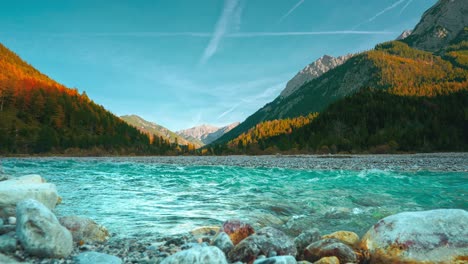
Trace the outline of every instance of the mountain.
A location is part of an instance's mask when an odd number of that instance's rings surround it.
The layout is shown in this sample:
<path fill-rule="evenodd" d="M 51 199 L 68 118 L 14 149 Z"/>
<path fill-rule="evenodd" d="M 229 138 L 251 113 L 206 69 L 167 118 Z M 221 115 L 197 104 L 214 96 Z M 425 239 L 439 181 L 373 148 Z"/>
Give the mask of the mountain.
<path fill-rule="evenodd" d="M 236 122 L 220 128 L 209 125 L 203 125 L 190 128 L 185 130 L 175 132 L 179 135 L 189 139 L 193 139 L 201 141 L 203 145 L 209 144 L 225 134 L 230 131 L 238 125 L 239 125 L 239 122 Z"/>
<path fill-rule="evenodd" d="M 332 56 L 326 55 L 323 56 L 314 62 L 308 65 L 298 73 L 287 83 L 286 88 L 282 91 L 280 96 L 283 98 L 287 97 L 295 92 L 299 88 L 306 83 L 314 79 L 319 77 L 330 70 L 335 68 L 340 65 L 341 65 L 354 55 L 348 54 L 350 55 L 341 56 L 336 58 Z"/>
<path fill-rule="evenodd" d="M 409 37 L 404 40 L 411 46 L 418 49 L 435 52 L 451 44 L 455 40 L 459 39 L 464 32 L 464 28 L 468 27 L 468 4 L 466 0 L 439 0 L 435 5 L 424 13 L 422 18 Z"/>
<path fill-rule="evenodd" d="M 248 154 L 305 153 L 327 154 L 371 153 L 380 154 L 406 152 L 421 152 L 468 151 L 468 89 L 437 96 L 409 96 L 393 94 L 387 90 L 371 89 L 362 89 L 356 93 L 331 104 L 320 114 L 309 122 L 304 122 L 292 127 L 286 127 L 290 130 L 271 134 L 275 129 L 265 130 L 273 124 L 283 124 L 288 125 L 291 121 L 301 119 L 267 121 L 256 126 L 255 133 L 261 132 L 265 135 L 273 135 L 269 137 L 254 137 L 251 131 L 242 135 L 224 146 L 218 146 L 214 148 L 215 154 Z"/>
<path fill-rule="evenodd" d="M 151 143 L 149 137 L 124 122 L 101 106 L 93 102 L 84 92 L 80 94 L 77 89 L 70 89 L 56 82 L 24 61 L 17 55 L 0 43 L 0 154 L 62 153 L 76 155 L 127 154 L 158 154 L 175 153 L 176 147 L 164 141 L 156 140 Z"/>
<path fill-rule="evenodd" d="M 363 88 L 371 88 L 388 90 L 396 94 L 411 96 L 431 96 L 458 91 L 467 87 L 468 50 L 466 17 L 466 6 L 464 0 L 442 0 L 425 13 L 421 21 L 410 36 L 402 41 L 394 41 L 380 44 L 373 50 L 354 55 L 342 64 L 305 83 L 301 86 L 279 96 L 274 101 L 267 104 L 256 112 L 235 128 L 217 140 L 212 144 L 225 144 L 239 136 L 258 124 L 266 121 L 304 116 L 314 112 L 321 112 L 333 102 L 357 92 Z M 419 33 L 422 31 L 429 32 L 425 27 L 427 21 L 433 21 L 444 26 L 452 32 L 438 43 L 438 52 L 434 53 L 416 49 L 412 46 L 427 46 L 427 35 Z M 451 21 L 449 15 L 454 15 L 453 20 L 462 24 L 455 26 L 446 21 Z M 447 51 L 443 53 L 439 52 L 443 47 Z M 437 9 L 443 14 L 437 14 Z M 461 19 L 459 13 L 463 14 Z"/>
<path fill-rule="evenodd" d="M 168 140 L 172 143 L 176 143 L 180 145 L 187 145 L 191 144 L 198 148 L 204 144 L 200 141 L 195 139 L 189 140 L 177 134 L 162 126 L 152 122 L 147 121 L 140 117 L 136 115 L 126 115 L 119 117 L 123 120 L 130 125 L 138 129 L 144 133 L 157 136 L 157 137 L 161 137 Z"/>
<path fill-rule="evenodd" d="M 411 30 L 406 30 L 404 31 L 398 36 L 396 40 L 403 40 L 410 36 L 413 31 Z"/>

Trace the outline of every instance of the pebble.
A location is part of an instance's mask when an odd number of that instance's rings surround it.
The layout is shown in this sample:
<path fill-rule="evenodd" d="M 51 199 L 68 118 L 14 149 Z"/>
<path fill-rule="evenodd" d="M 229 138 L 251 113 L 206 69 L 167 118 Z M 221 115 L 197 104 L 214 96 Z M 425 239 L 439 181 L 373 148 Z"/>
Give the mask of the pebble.
<path fill-rule="evenodd" d="M 16 225 L 16 217 L 11 217 L 13 216 L 9 217 L 8 218 L 8 224 L 11 225 Z"/>

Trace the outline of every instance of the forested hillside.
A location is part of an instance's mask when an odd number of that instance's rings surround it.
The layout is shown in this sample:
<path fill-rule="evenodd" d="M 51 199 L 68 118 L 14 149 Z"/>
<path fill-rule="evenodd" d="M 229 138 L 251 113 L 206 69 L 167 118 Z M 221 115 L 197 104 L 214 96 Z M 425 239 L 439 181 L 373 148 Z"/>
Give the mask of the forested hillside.
<path fill-rule="evenodd" d="M 264 138 L 260 141 L 250 141 L 246 144 L 231 144 L 214 146 L 212 150 L 218 154 L 234 153 L 261 154 L 288 153 L 316 153 L 320 154 L 335 153 L 387 153 L 410 152 L 461 151 L 468 151 L 468 94 L 467 90 L 436 96 L 403 96 L 376 89 L 363 89 L 357 93 L 336 102 L 331 105 L 316 118 L 310 122 L 287 133 Z M 242 136 L 232 142 L 239 141 Z"/>
<path fill-rule="evenodd" d="M 143 153 L 162 154 L 176 150 L 177 147 L 165 141 L 161 141 L 157 137 L 150 143 L 149 137 L 132 127 L 89 99 L 85 93 L 79 93 L 77 89 L 69 89 L 59 84 L 38 71 L 0 43 L 0 153 L 17 154 L 45 153 L 49 152 L 58 153 L 80 154 L 84 153 L 95 154 L 122 154 Z"/>

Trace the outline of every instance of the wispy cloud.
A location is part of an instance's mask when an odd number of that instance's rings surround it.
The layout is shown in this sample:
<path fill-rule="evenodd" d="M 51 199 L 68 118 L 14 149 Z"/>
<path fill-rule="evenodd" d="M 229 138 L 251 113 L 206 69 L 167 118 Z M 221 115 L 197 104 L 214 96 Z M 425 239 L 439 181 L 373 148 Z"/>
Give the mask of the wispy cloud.
<path fill-rule="evenodd" d="M 408 1 L 403 7 L 400 11 L 400 15 L 404 12 L 409 5 L 414 1 L 412 0 L 408 0 Z"/>
<path fill-rule="evenodd" d="M 295 4 L 290 10 L 279 19 L 278 23 L 280 23 L 284 20 L 293 12 L 301 5 L 303 4 L 305 0 L 301 0 Z"/>
<path fill-rule="evenodd" d="M 230 26 L 234 25 L 234 26 L 238 28 L 240 23 L 241 9 L 240 0 L 225 0 L 224 8 L 220 17 L 217 22 L 214 32 L 208 45 L 205 49 L 199 64 L 205 64 L 216 52 L 221 41 L 228 31 Z"/>
<path fill-rule="evenodd" d="M 259 102 L 264 103 L 266 103 L 263 101 L 269 101 L 276 96 L 280 94 L 278 93 L 284 88 L 286 83 L 284 82 L 280 82 L 268 87 L 268 88 L 257 94 L 243 98 L 240 102 L 236 103 L 218 116 L 217 119 L 218 120 L 224 117 L 232 112 L 238 108 L 242 105 L 250 104 L 254 104 L 258 107 Z M 264 82 L 264 80 L 260 80 L 259 83 Z"/>
<path fill-rule="evenodd" d="M 354 28 L 353 26 L 353 30 L 356 29 L 361 26 L 367 23 L 369 23 L 375 20 L 376 19 L 380 16 L 397 7 L 407 0 L 398 0 L 398 1 L 387 7 L 382 10 L 371 17 L 366 21 L 357 25 Z"/>

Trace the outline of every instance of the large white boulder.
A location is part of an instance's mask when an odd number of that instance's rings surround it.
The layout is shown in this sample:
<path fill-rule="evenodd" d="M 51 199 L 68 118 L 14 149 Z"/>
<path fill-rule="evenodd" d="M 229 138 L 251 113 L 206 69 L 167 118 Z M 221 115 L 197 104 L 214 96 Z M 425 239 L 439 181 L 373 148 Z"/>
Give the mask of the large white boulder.
<path fill-rule="evenodd" d="M 387 217 L 381 220 L 370 229 L 363 238 L 361 242 L 362 249 L 366 250 L 370 256 L 370 263 L 464 263 L 468 258 L 468 211 L 457 209 L 441 209 L 421 212 L 409 212 L 401 213 Z"/>
<path fill-rule="evenodd" d="M 40 175 L 28 175 L 22 177 L 14 178 L 4 181 L 0 181 L 0 218 L 7 218 L 15 215 L 16 204 L 21 201 L 27 199 L 34 199 L 40 202 L 50 209 L 54 209 L 58 200 L 58 196 L 55 184 L 47 183 Z"/>
<path fill-rule="evenodd" d="M 17 223 L 16 228 L 16 232 L 18 239 L 29 254 L 40 257 L 53 258 L 58 258 L 67 257 L 72 252 L 73 246 L 73 241 L 71 233 L 66 228 L 61 225 L 54 214 L 45 206 L 36 200 L 30 199 L 18 203 L 16 210 Z"/>

